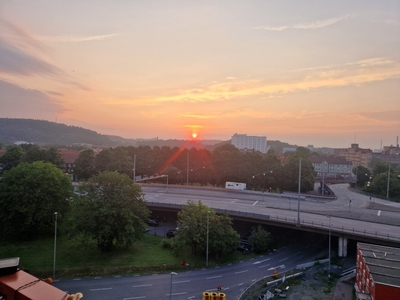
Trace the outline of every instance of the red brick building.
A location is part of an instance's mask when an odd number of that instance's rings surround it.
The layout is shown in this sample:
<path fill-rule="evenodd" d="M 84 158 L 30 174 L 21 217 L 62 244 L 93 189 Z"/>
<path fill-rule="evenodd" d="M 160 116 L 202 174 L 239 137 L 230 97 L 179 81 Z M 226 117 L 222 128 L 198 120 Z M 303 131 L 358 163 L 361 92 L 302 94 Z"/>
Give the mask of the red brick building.
<path fill-rule="evenodd" d="M 75 179 L 73 173 L 73 168 L 75 160 L 79 157 L 80 152 L 75 150 L 62 149 L 58 149 L 59 153 L 60 153 L 63 160 L 64 160 L 63 171 L 64 173 L 69 174 L 69 175 L 74 182 Z"/>
<path fill-rule="evenodd" d="M 357 243 L 357 250 L 356 282 L 355 285 L 357 299 L 386 300 L 393 300 L 400 299 L 400 249 L 396 248 L 362 243 Z"/>

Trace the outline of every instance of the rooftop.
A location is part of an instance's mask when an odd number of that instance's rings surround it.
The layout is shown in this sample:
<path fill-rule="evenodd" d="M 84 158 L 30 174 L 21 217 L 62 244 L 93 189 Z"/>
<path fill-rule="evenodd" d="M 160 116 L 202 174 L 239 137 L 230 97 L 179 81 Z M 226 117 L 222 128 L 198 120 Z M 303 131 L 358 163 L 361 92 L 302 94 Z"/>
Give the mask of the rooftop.
<path fill-rule="evenodd" d="M 400 287 L 400 248 L 396 248 L 376 245 L 362 243 L 358 243 L 358 246 L 362 253 L 365 261 L 373 279 L 377 283 L 399 287 Z"/>

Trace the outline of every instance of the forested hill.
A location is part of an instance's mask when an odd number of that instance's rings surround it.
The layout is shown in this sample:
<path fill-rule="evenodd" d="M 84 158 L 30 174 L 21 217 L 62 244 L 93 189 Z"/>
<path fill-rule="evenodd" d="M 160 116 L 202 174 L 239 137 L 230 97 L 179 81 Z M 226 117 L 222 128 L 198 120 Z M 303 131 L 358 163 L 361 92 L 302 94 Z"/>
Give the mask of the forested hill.
<path fill-rule="evenodd" d="M 23 141 L 36 144 L 47 144 L 70 145 L 75 143 L 88 144 L 107 146 L 134 146 L 147 145 L 151 147 L 157 146 L 161 147 L 165 146 L 170 147 L 182 147 L 186 142 L 186 140 L 164 140 L 155 138 L 153 139 L 127 139 L 117 136 L 107 135 L 103 135 L 91 130 L 75 126 L 71 126 L 50 121 L 29 119 L 22 119 L 0 118 L 0 143 L 5 145 Z M 200 140 L 201 147 L 211 151 L 217 147 L 231 142 L 227 141 L 211 140 Z M 282 153 L 283 147 L 294 147 L 286 142 L 274 141 L 268 140 L 268 146 L 277 153 Z M 196 147 L 192 143 L 188 147 Z"/>
<path fill-rule="evenodd" d="M 75 143 L 81 143 L 111 146 L 115 144 L 110 138 L 105 135 L 98 134 L 97 132 L 79 127 L 41 120 L 27 119 L 22 119 L 0 118 L 0 143 L 7 144 L 11 144 L 19 141 L 23 141 L 31 143 L 37 143 L 56 144 L 67 145 Z"/>

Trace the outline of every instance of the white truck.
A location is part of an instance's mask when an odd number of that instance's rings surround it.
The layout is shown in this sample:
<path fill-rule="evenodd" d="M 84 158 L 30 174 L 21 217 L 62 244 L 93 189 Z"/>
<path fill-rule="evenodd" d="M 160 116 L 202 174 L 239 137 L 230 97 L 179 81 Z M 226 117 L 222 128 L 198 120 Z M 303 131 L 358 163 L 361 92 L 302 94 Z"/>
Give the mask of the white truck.
<path fill-rule="evenodd" d="M 246 183 L 229 182 L 226 182 L 225 188 L 229 189 L 242 190 L 246 190 Z"/>

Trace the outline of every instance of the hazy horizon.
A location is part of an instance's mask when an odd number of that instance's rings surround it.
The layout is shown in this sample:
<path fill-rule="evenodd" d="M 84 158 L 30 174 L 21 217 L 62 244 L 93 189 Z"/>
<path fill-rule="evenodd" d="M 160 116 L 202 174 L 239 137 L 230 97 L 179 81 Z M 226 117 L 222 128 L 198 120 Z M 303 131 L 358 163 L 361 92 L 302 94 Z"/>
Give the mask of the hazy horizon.
<path fill-rule="evenodd" d="M 38 1 L 3 1 L 0 6 L 0 117 L 40 119 L 91 129 L 99 133 L 130 138 L 188 139 L 195 132 L 200 140 L 229 140 L 236 133 L 259 136 L 301 146 L 348 148 L 354 142 L 362 148 L 378 149 L 382 146 L 395 145 L 400 129 L 400 1 L 297 1 L 181 0 L 118 1 L 42 0 Z"/>

